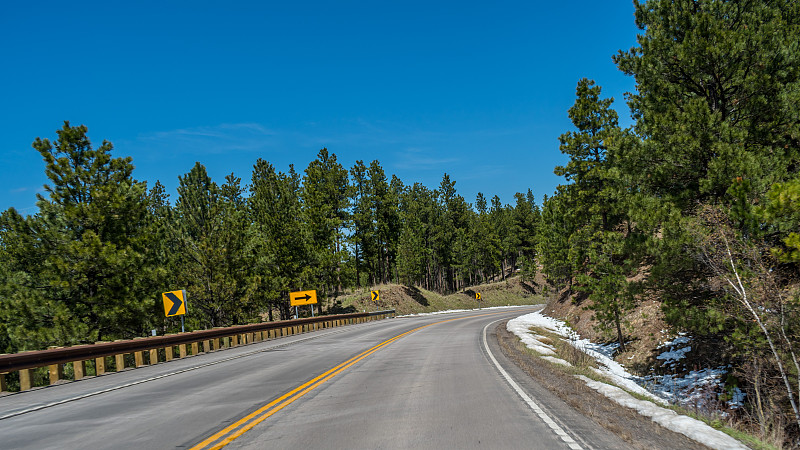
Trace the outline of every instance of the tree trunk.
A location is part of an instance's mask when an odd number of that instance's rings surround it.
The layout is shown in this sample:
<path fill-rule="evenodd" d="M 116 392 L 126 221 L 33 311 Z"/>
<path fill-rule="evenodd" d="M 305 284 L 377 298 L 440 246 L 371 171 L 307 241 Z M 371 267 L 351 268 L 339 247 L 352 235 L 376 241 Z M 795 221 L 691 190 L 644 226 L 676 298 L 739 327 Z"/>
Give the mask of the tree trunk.
<path fill-rule="evenodd" d="M 626 352 L 623 335 L 621 329 L 619 314 L 619 311 L 615 311 L 614 314 L 615 325 L 616 327 L 618 337 L 618 341 L 620 346 L 620 351 L 622 352 Z"/>

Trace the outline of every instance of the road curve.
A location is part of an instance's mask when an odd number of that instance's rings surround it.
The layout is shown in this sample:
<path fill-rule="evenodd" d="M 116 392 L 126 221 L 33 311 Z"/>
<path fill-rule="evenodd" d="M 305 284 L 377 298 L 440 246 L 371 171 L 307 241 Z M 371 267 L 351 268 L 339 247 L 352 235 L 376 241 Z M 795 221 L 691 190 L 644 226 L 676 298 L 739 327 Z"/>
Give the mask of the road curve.
<path fill-rule="evenodd" d="M 492 338 L 493 323 L 529 312 L 532 308 L 511 308 L 392 319 L 303 334 L 77 382 L 0 397 L 0 448 L 218 448 L 309 448 L 627 448 L 625 443 L 562 403 L 505 360 Z"/>

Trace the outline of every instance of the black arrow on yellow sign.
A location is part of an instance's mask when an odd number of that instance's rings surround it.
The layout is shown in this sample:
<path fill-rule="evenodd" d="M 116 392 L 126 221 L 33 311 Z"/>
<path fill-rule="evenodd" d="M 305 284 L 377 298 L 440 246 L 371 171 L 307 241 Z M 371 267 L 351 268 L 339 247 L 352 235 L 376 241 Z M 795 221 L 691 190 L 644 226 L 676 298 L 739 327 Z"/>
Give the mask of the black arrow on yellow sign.
<path fill-rule="evenodd" d="M 377 302 L 379 299 L 379 291 L 375 290 L 377 291 L 371 291 L 372 299 L 373 302 Z"/>
<path fill-rule="evenodd" d="M 177 315 L 185 315 L 187 312 L 187 305 L 186 301 L 187 299 L 185 290 L 176 290 L 162 293 L 162 300 L 166 317 L 169 317 Z"/>
<path fill-rule="evenodd" d="M 172 306 L 166 316 L 172 316 L 177 314 L 183 304 L 183 300 L 181 299 L 171 292 L 168 292 L 164 294 L 167 298 L 173 302 Z"/>

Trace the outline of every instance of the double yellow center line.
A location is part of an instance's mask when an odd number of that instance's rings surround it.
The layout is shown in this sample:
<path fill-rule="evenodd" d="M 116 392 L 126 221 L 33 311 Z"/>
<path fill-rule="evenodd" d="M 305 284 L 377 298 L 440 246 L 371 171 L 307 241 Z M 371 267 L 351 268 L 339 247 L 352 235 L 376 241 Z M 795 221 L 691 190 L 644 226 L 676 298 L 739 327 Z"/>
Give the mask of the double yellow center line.
<path fill-rule="evenodd" d="M 497 314 L 501 313 L 494 313 L 450 319 L 441 321 L 418 327 L 387 340 L 365 351 L 327 371 L 294 389 L 221 430 L 193 447 L 189 450 L 221 449 L 243 434 L 279 411 L 318 387 L 351 366 L 389 344 L 416 331 L 433 325 L 451 321 Z"/>

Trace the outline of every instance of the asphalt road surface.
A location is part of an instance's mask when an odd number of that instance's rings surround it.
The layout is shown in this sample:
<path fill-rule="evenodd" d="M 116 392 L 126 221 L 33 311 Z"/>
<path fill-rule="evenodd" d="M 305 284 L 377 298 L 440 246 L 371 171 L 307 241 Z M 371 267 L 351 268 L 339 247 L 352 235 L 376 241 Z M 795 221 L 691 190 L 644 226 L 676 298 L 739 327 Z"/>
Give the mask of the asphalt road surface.
<path fill-rule="evenodd" d="M 440 448 L 627 448 L 626 444 L 548 393 L 503 357 L 492 336 L 496 323 L 539 308 L 511 308 L 390 319 L 292 336 L 166 363 L 0 397 L 0 448 L 126 448 L 135 449 L 208 448 L 347 448 L 351 449 Z"/>

